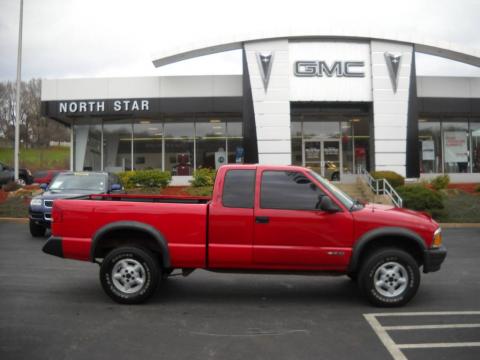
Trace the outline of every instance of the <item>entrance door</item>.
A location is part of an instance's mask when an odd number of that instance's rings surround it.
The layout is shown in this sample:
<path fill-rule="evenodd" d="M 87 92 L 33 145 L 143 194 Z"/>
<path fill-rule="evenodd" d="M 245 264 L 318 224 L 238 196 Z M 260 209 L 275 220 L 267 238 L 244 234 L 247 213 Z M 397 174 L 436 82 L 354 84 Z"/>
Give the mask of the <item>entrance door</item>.
<path fill-rule="evenodd" d="M 303 165 L 310 168 L 329 180 L 338 181 L 340 180 L 341 170 L 341 148 L 339 140 L 305 140 L 303 143 Z"/>

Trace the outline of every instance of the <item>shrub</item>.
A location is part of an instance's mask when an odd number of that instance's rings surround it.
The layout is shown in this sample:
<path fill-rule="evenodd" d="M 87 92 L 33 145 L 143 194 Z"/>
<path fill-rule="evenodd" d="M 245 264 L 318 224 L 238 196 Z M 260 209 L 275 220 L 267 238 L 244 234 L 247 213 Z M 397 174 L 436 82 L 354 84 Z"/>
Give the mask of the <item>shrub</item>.
<path fill-rule="evenodd" d="M 476 186 L 475 190 L 476 192 L 480 192 L 480 184 Z"/>
<path fill-rule="evenodd" d="M 402 186 L 396 189 L 398 193 L 402 198 L 404 207 L 409 209 L 421 211 L 425 211 L 434 216 L 441 213 L 441 209 L 445 208 L 444 207 L 442 195 L 430 189 L 429 189 L 422 185 L 414 185 Z"/>
<path fill-rule="evenodd" d="M 405 181 L 404 177 L 399 174 L 392 171 L 376 171 L 371 173 L 372 177 L 375 179 L 381 179 L 385 178 L 394 188 L 396 188 L 400 186 L 403 186 Z"/>
<path fill-rule="evenodd" d="M 448 185 L 450 182 L 450 177 L 447 175 L 440 175 L 431 180 L 431 182 L 430 183 L 433 189 L 438 190 L 446 189 Z"/>
<path fill-rule="evenodd" d="M 207 168 L 203 168 L 201 169 L 195 170 L 193 174 L 193 179 L 190 181 L 193 187 L 198 187 L 213 186 L 215 181 L 216 174 L 216 170 Z"/>
<path fill-rule="evenodd" d="M 8 192 L 12 192 L 16 191 L 22 187 L 17 183 L 15 181 L 11 181 L 2 186 L 3 191 Z"/>
<path fill-rule="evenodd" d="M 171 179 L 171 173 L 167 171 L 155 170 L 137 170 L 124 172 L 118 174 L 121 182 L 125 189 L 130 189 L 138 187 L 147 188 L 165 188 L 170 183 Z"/>

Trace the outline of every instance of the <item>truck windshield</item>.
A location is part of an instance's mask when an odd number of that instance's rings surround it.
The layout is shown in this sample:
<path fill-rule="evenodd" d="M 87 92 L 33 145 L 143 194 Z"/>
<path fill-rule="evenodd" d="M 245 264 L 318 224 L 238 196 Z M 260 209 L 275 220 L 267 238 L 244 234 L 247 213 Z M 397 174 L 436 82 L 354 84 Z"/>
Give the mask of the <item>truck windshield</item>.
<path fill-rule="evenodd" d="M 356 203 L 356 201 L 328 181 L 313 171 L 310 171 L 310 174 L 316 179 L 326 188 L 348 209 L 352 209 L 352 208 Z"/>
<path fill-rule="evenodd" d="M 54 180 L 49 187 L 49 190 L 82 190 L 103 191 L 105 190 L 106 178 L 105 174 L 79 173 L 74 174 L 60 174 L 56 176 Z"/>

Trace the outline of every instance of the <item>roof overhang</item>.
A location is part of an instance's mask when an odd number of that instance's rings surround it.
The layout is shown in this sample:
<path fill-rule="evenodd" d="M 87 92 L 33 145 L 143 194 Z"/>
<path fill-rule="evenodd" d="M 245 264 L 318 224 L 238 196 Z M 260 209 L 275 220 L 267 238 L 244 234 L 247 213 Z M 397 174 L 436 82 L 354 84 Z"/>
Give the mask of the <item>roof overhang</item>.
<path fill-rule="evenodd" d="M 391 34 L 381 34 L 366 32 L 362 34 L 353 35 L 346 33 L 324 33 L 320 35 L 308 35 L 308 33 L 294 32 L 291 31 L 287 33 L 259 33 L 237 37 L 237 36 L 226 37 L 219 39 L 200 42 L 171 49 L 166 49 L 158 53 L 154 58 L 153 63 L 155 67 L 158 67 L 189 59 L 221 52 L 238 49 L 242 49 L 244 43 L 251 42 L 285 39 L 294 40 L 324 40 L 328 39 L 339 40 L 349 40 L 364 41 L 377 40 L 389 42 L 413 44 L 417 52 L 428 54 L 480 67 L 480 49 L 467 48 L 451 43 L 421 39 L 413 36 L 407 36 Z"/>

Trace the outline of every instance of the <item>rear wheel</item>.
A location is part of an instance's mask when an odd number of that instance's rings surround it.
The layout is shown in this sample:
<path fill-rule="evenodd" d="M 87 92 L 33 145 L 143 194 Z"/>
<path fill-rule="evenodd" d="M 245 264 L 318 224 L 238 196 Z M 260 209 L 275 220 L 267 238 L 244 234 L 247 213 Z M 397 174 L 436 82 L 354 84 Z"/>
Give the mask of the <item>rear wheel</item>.
<path fill-rule="evenodd" d="M 35 223 L 34 221 L 30 220 L 29 225 L 30 232 L 33 237 L 41 237 L 45 236 L 46 230 L 47 229 L 43 226 Z"/>
<path fill-rule="evenodd" d="M 155 291 L 161 277 L 161 269 L 157 258 L 149 251 L 142 248 L 131 246 L 125 246 L 113 250 L 106 256 L 101 265 L 100 272 L 100 278 L 103 289 L 115 302 L 126 304 L 135 304 L 143 302 L 151 296 Z"/>
<path fill-rule="evenodd" d="M 363 263 L 358 278 L 358 284 L 360 289 L 370 302 L 377 306 L 390 307 L 401 306 L 409 302 L 417 292 L 420 281 L 420 277 L 419 266 L 413 257 L 403 250 L 391 248 L 393 249 L 381 249 L 368 256 Z"/>

